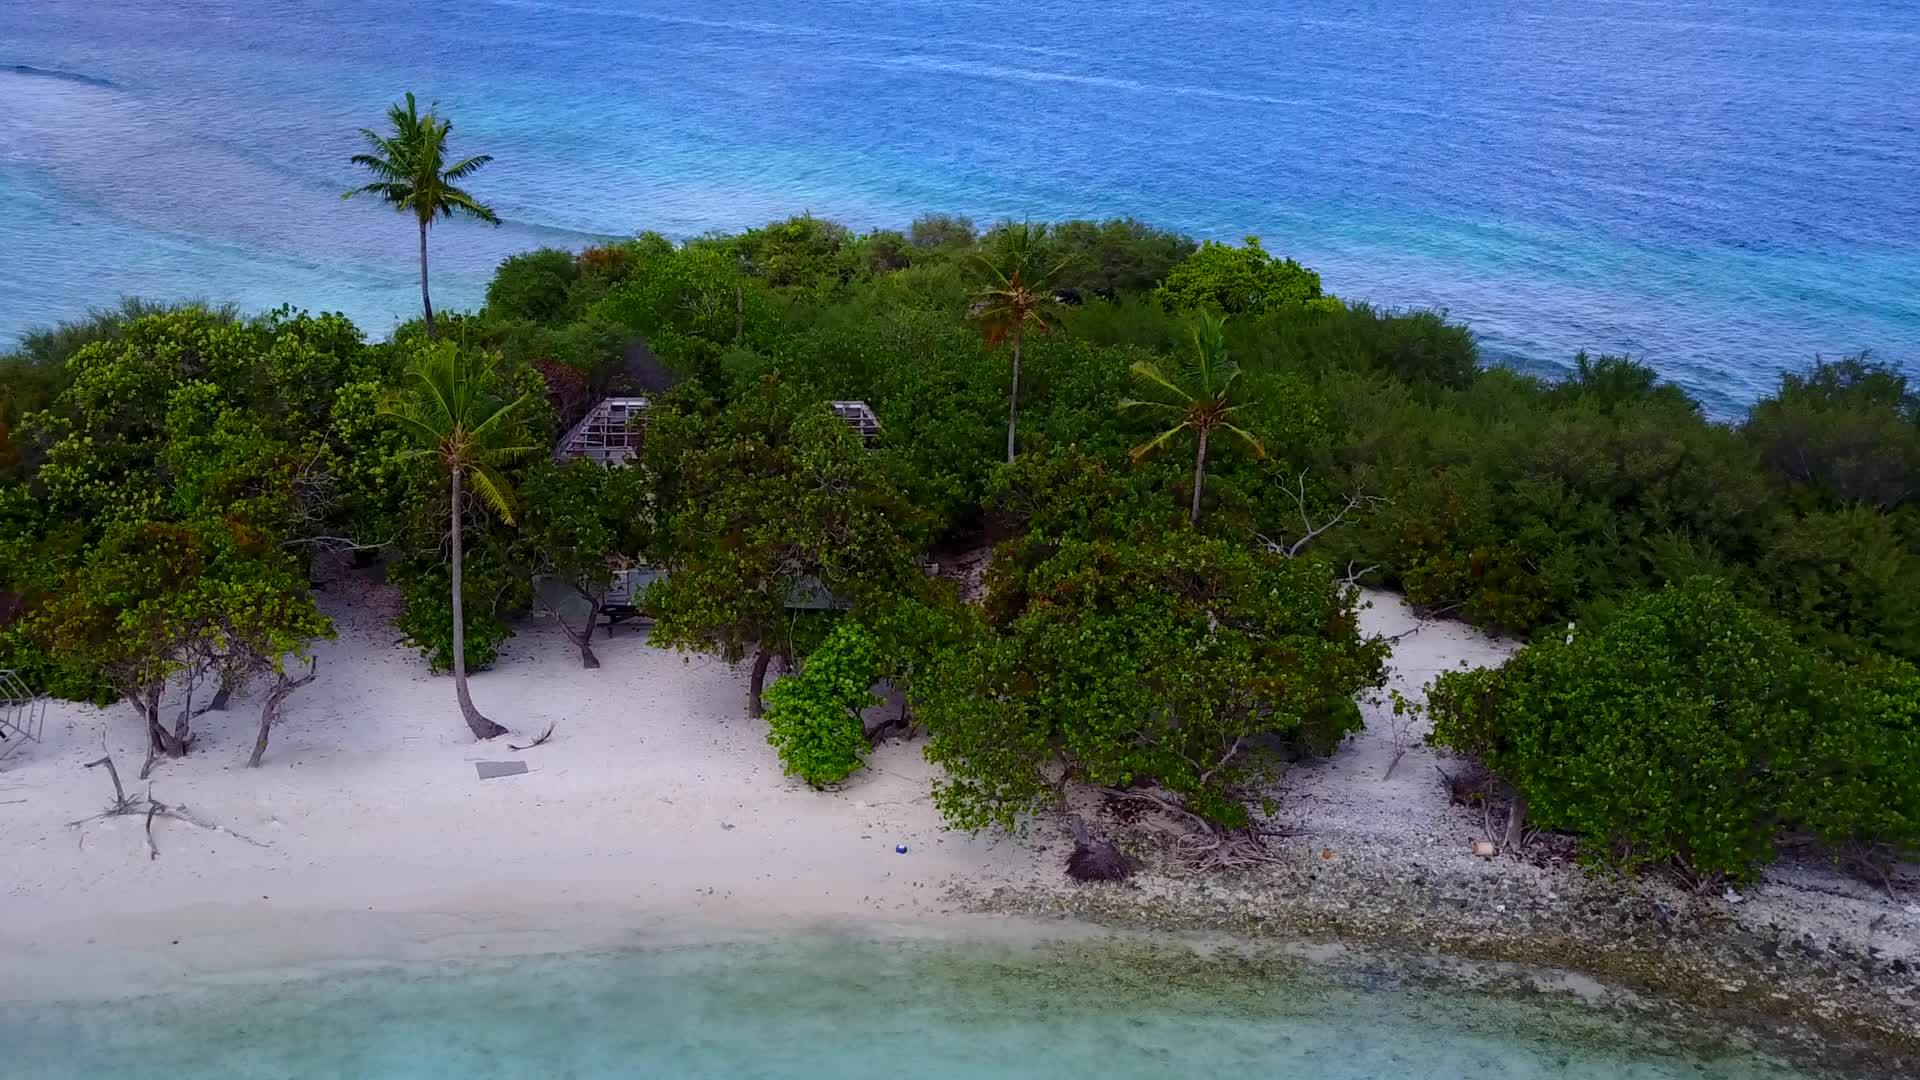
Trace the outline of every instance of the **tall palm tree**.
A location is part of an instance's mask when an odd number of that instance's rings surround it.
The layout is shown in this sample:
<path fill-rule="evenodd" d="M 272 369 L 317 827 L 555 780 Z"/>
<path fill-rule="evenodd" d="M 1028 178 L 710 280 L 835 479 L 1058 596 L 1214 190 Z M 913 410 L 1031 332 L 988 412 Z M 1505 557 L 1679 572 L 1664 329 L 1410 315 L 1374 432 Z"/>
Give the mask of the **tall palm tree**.
<path fill-rule="evenodd" d="M 985 271 L 983 288 L 977 295 L 970 313 L 978 323 L 989 347 L 1012 339 L 1012 372 L 1007 439 L 1007 462 L 1014 460 L 1022 349 L 1025 332 L 1031 327 L 1043 334 L 1051 333 L 1058 305 L 1049 282 L 1071 259 L 1044 271 L 1037 268 L 1038 250 L 1046 234 L 1046 228 L 1025 223 L 1005 227 L 999 240 L 997 257 L 977 256 Z"/>
<path fill-rule="evenodd" d="M 427 231 L 435 218 L 463 214 L 496 225 L 500 223 L 496 213 L 458 185 L 491 161 L 491 155 L 473 155 L 448 166 L 444 160 L 452 122 L 440 118 L 431 105 L 425 115 L 418 114 L 414 94 L 407 92 L 404 104 L 391 104 L 387 114 L 392 134 L 382 135 L 371 129 L 360 129 L 369 152 L 352 156 L 351 161 L 373 175 L 375 181 L 342 194 L 344 199 L 362 194 L 375 195 L 401 213 L 412 212 L 417 220 L 419 233 L 420 283 L 428 339 L 434 337 L 434 321 L 428 286 Z"/>
<path fill-rule="evenodd" d="M 1153 411 L 1178 422 L 1129 452 L 1135 463 L 1163 447 L 1184 430 L 1192 430 L 1197 438 L 1190 522 L 1196 525 L 1200 517 L 1202 492 L 1210 438 L 1215 431 L 1223 431 L 1237 437 L 1259 458 L 1265 458 L 1265 448 L 1254 435 L 1232 423 L 1230 417 L 1246 404 L 1230 404 L 1231 394 L 1242 371 L 1226 356 L 1223 316 L 1204 310 L 1196 315 L 1190 326 L 1195 361 L 1185 374 L 1185 386 L 1175 382 L 1149 361 L 1134 362 L 1130 369 L 1136 382 L 1148 399 L 1129 399 L 1119 402 L 1120 412 Z"/>
<path fill-rule="evenodd" d="M 485 505 L 510 524 L 514 522 L 516 498 L 513 489 L 497 468 L 538 451 L 539 447 L 513 444 L 512 416 L 530 399 L 526 393 L 509 402 L 494 394 L 491 360 L 444 343 L 426 347 L 410 372 L 412 392 L 382 410 L 414 443 L 412 454 L 436 458 L 449 475 L 452 642 L 452 665 L 458 701 L 463 717 L 476 739 L 490 739 L 507 730 L 481 714 L 472 702 L 467 681 L 463 595 L 463 539 L 467 484 Z"/>

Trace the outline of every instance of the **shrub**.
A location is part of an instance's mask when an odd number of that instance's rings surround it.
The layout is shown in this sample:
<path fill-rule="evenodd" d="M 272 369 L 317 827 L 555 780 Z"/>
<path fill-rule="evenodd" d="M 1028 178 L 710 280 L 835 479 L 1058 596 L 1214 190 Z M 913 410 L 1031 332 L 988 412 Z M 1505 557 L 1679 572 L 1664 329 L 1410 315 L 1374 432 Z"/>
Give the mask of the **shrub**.
<path fill-rule="evenodd" d="M 1807 371 L 1783 373 L 1777 395 L 1754 405 L 1743 431 L 1758 450 L 1770 469 L 1784 479 L 1841 503 L 1864 503 L 1885 511 L 1912 500 L 1920 481 L 1920 397 L 1909 390 L 1906 377 L 1893 368 L 1858 357 L 1817 364 Z"/>
<path fill-rule="evenodd" d="M 1920 850 L 1920 670 L 1902 661 L 1879 660 L 1848 671 L 1846 677 L 1852 693 L 1851 707 L 1838 712 L 1833 723 L 1816 728 L 1813 757 L 1823 770 L 1816 782 L 1807 785 L 1798 815 L 1800 826 L 1824 841 L 1839 858 L 1856 869 L 1871 871 L 1885 882 L 1890 866 Z"/>
<path fill-rule="evenodd" d="M 1211 307 L 1227 314 L 1257 314 L 1315 300 L 1322 296 L 1319 275 L 1291 259 L 1276 259 L 1262 248 L 1258 237 L 1247 236 L 1243 247 L 1237 248 L 1210 241 L 1171 269 L 1155 295 L 1164 306 L 1177 311 Z"/>
<path fill-rule="evenodd" d="M 485 312 L 488 316 L 499 319 L 544 322 L 557 320 L 567 312 L 570 291 L 580 276 L 580 260 L 571 252 L 554 248 L 543 248 L 509 257 L 500 264 L 487 288 Z"/>
<path fill-rule="evenodd" d="M 1450 673 L 1437 679 L 1429 699 L 1434 743 L 1479 757 L 1514 786 L 1537 824 L 1578 835 L 1591 858 L 1621 868 L 1670 865 L 1693 883 L 1749 879 L 1773 857 L 1775 840 L 1786 829 L 1810 826 L 1826 837 L 1909 843 L 1915 836 L 1910 817 L 1920 765 L 1914 742 L 1912 673 L 1882 681 L 1877 697 L 1863 698 L 1846 671 L 1799 645 L 1787 627 L 1742 605 L 1725 583 L 1704 577 L 1636 599 L 1601 629 L 1542 635 L 1497 671 Z M 1905 810 L 1883 817 L 1869 789 L 1892 795 Z"/>
<path fill-rule="evenodd" d="M 766 716 L 769 726 L 768 740 L 777 750 L 788 775 L 798 776 L 815 788 L 839 782 L 862 767 L 868 748 L 860 710 L 880 702 L 870 691 L 879 672 L 879 648 L 874 636 L 856 622 L 843 618 L 805 662 L 798 673 L 775 682 L 766 693 Z"/>
<path fill-rule="evenodd" d="M 1073 220 L 1059 223 L 1048 233 L 1045 262 L 1049 265 L 1065 260 L 1067 264 L 1055 279 L 1056 287 L 1107 298 L 1151 291 L 1165 279 L 1173 267 L 1192 255 L 1198 245 L 1190 238 L 1171 231 L 1157 229 L 1132 218 L 1115 218 L 1104 221 Z"/>
<path fill-rule="evenodd" d="M 968 217 L 945 214 L 927 214 L 916 218 L 910 225 L 908 236 L 913 247 L 925 250 L 962 250 L 972 247 L 976 240 L 976 231 L 973 222 Z"/>
<path fill-rule="evenodd" d="M 506 561 L 503 541 L 470 528 L 463 567 L 464 638 L 466 665 L 469 671 L 485 670 L 497 659 L 499 646 L 514 635 L 504 616 L 526 607 L 532 589 L 521 568 Z M 452 670 L 451 575 L 446 561 L 434 553 L 400 559 L 390 565 L 389 577 L 401 592 L 405 604 L 395 623 L 407 644 L 419 650 L 435 674 Z"/>

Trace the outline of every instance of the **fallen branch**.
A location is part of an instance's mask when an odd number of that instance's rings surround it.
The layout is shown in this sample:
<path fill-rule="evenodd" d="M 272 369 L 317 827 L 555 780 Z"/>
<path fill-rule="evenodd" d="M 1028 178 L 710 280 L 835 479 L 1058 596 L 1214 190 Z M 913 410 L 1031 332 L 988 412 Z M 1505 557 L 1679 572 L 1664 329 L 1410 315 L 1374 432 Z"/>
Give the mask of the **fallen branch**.
<path fill-rule="evenodd" d="M 554 732 L 558 722 L 552 722 L 544 733 L 530 743 L 523 746 L 519 745 L 508 744 L 510 750 L 523 751 L 540 746 L 548 741 Z"/>
<path fill-rule="evenodd" d="M 107 769 L 113 784 L 115 792 L 115 797 L 112 808 L 120 808 L 130 805 L 126 796 L 115 766 L 110 756 L 105 756 L 85 765 L 87 769 L 103 766 Z"/>
<path fill-rule="evenodd" d="M 86 764 L 85 768 L 105 766 L 114 784 L 115 796 L 105 811 L 93 816 L 69 822 L 69 827 L 78 828 L 94 821 L 145 812 L 144 830 L 151 860 L 158 857 L 157 844 L 153 835 L 154 817 L 165 817 L 181 821 L 192 826 L 227 835 L 257 847 L 270 848 L 267 844 L 220 825 L 197 818 L 182 805 L 169 805 L 151 798 L 151 783 L 146 795 L 127 796 L 109 755 Z"/>

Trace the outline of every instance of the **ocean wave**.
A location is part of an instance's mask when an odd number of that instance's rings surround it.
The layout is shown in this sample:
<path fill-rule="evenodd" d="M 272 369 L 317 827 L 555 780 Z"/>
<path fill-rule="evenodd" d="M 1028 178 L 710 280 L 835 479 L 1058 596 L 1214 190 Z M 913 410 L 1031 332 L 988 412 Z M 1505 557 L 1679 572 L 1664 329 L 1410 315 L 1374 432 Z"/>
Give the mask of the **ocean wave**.
<path fill-rule="evenodd" d="M 15 74 L 30 77 L 52 79 L 118 90 L 118 85 L 111 80 L 98 76 L 61 70 L 40 68 L 24 64 L 0 64 L 0 74 Z"/>

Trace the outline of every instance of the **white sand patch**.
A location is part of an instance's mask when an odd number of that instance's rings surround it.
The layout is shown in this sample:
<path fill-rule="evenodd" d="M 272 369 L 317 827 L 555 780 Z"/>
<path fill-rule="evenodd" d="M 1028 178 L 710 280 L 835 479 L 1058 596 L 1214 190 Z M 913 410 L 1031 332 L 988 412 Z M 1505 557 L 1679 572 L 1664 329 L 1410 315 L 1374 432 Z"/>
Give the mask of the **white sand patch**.
<path fill-rule="evenodd" d="M 1464 816 L 1449 801 L 1435 766 L 1457 771 L 1458 763 L 1444 763 L 1424 742 L 1431 727 L 1420 714 L 1397 735 L 1387 690 L 1397 690 L 1415 702 L 1424 702 L 1424 687 L 1444 671 L 1500 665 L 1519 645 L 1458 622 L 1419 619 L 1396 594 L 1364 589 L 1360 622 L 1363 633 L 1383 635 L 1394 641 L 1387 689 L 1365 696 L 1362 711 L 1367 727 L 1349 738 L 1332 758 L 1306 762 L 1290 770 L 1283 785 L 1281 819 L 1304 834 L 1328 840 L 1357 836 L 1376 841 L 1402 841 L 1421 848 L 1441 838 L 1464 849 L 1471 841 Z M 1393 765 L 1397 745 L 1406 751 Z"/>
<path fill-rule="evenodd" d="M 516 925 L 554 927 L 614 910 L 627 925 L 678 919 L 770 927 L 799 918 L 907 918 L 941 909 L 944 880 L 1041 873 L 1035 854 L 1016 842 L 944 831 L 931 802 L 921 743 L 883 745 L 845 790 L 823 794 L 784 776 L 761 722 L 747 718 L 744 678 L 720 664 L 649 647 L 644 627 L 625 626 L 594 643 L 603 667 L 588 672 L 557 627 L 540 621 L 521 627 L 494 669 L 473 677 L 475 701 L 515 734 L 475 744 L 458 716 L 450 679 L 429 675 L 417 653 L 395 645 L 390 592 L 352 578 L 320 594 L 341 635 L 319 647 L 319 678 L 290 697 L 261 768 L 244 768 L 258 717 L 256 697 L 198 718 L 193 753 L 154 767 L 153 797 L 269 845 L 263 848 L 163 818 L 154 823 L 159 857 L 150 860 L 138 817 L 68 826 L 103 809 L 111 789 L 103 770 L 82 768 L 107 746 L 131 788 L 145 753 L 143 731 L 132 708 L 53 704 L 44 742 L 0 767 L 0 971 L 29 957 L 82 956 L 89 941 L 119 951 L 169 945 L 183 934 L 216 940 L 275 913 L 313 921 L 314 949 L 290 941 L 282 959 L 385 947 L 325 913 L 352 912 L 506 920 Z M 479 781 L 475 761 L 524 760 L 527 774 Z M 558 727 L 550 743 L 521 752 L 511 751 L 552 724 Z"/>

